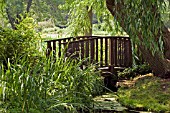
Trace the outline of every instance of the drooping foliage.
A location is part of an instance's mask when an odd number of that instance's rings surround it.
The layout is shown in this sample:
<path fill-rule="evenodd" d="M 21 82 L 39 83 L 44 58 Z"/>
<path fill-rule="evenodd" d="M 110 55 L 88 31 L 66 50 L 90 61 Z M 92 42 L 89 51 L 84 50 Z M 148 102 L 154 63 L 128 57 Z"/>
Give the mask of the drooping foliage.
<path fill-rule="evenodd" d="M 88 13 L 92 10 L 93 16 L 92 18 L 96 17 L 99 24 L 100 22 L 104 23 L 104 25 L 103 29 L 106 29 L 106 31 L 114 31 L 114 29 L 113 24 L 114 24 L 112 15 L 109 12 L 106 7 L 106 5 L 105 1 L 101 0 L 66 0 L 65 4 L 60 7 L 63 9 L 69 9 L 69 18 L 68 23 L 72 33 L 72 35 L 76 35 L 75 36 L 84 34 L 84 32 L 92 28 L 92 27 Z"/>
<path fill-rule="evenodd" d="M 122 22 L 119 24 L 124 24 L 123 27 L 125 28 L 123 28 L 133 39 L 133 41 L 137 41 L 134 43 L 140 43 L 142 42 L 143 45 L 149 49 L 151 49 L 153 53 L 160 51 L 163 52 L 163 49 L 162 32 L 160 29 L 162 29 L 163 24 L 161 19 L 161 13 L 163 12 L 167 5 L 165 1 L 151 0 L 153 1 L 136 0 L 132 2 L 132 0 L 126 0 L 122 2 L 120 1 L 115 1 L 115 4 L 122 4 L 121 6 L 116 9 L 117 8 L 113 8 L 113 12 L 115 13 L 115 19 Z M 140 33 L 142 35 L 141 39 L 137 38 Z M 127 17 L 123 16 L 125 15 L 129 15 Z M 123 13 L 119 13 L 120 10 Z M 141 40 L 143 41 L 139 41 L 140 40 Z"/>
<path fill-rule="evenodd" d="M 107 1 L 99 0 L 89 0 L 91 1 L 85 0 L 67 0 L 66 3 L 65 7 L 70 9 L 70 20 L 71 26 L 75 26 L 72 30 L 76 32 L 77 33 L 78 31 L 83 32 L 87 29 L 91 28 L 88 15 L 88 11 L 93 10 L 93 12 L 97 14 L 99 21 L 103 14 L 105 18 L 108 21 L 107 14 L 109 18 L 110 17 L 109 13 L 107 11 L 108 8 L 114 18 L 112 18 L 112 21 L 114 21 L 116 29 L 120 29 L 125 32 L 131 37 L 133 41 L 139 48 L 145 61 L 146 61 L 151 65 L 152 69 L 156 75 L 165 75 L 165 73 L 169 73 L 170 64 L 168 60 L 170 55 L 170 39 L 169 37 L 170 35 L 168 30 L 164 24 L 163 20 L 169 16 L 169 11 L 168 6 L 169 8 L 169 2 L 166 0 L 134 0 L 136 1 L 128 0 L 105 0 Z M 163 71 L 158 70 L 158 67 L 163 67 Z M 107 25 L 113 25 L 108 23 Z M 105 4 L 106 1 L 106 6 Z M 157 66 L 154 65 L 156 64 Z"/>
<path fill-rule="evenodd" d="M 168 1 L 162 1 L 154 0 L 150 1 L 138 0 L 132 2 L 131 0 L 118 1 L 116 0 L 106 0 L 107 4 L 107 7 L 116 20 L 119 24 L 128 34 L 132 39 L 139 47 L 143 57 L 145 61 L 146 61 L 151 65 L 152 69 L 157 76 L 169 75 L 170 69 L 170 63 L 168 59 L 169 59 L 170 53 L 170 43 L 169 45 L 170 39 L 170 33 L 166 27 L 165 27 L 163 22 L 162 19 L 162 15 L 166 10 L 168 6 Z M 162 68 L 162 70 L 159 69 Z"/>

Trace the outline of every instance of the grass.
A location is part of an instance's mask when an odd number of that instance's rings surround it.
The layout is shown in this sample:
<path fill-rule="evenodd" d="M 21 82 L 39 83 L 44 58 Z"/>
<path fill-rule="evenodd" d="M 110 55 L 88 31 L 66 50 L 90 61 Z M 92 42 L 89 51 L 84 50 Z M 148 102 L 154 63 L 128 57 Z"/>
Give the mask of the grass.
<path fill-rule="evenodd" d="M 14 63 L 8 62 L 8 65 L 6 69 L 1 63 L 0 70 L 0 112 L 5 112 L 16 113 L 20 112 L 39 113 L 45 113 L 58 112 L 56 113 L 65 112 L 78 112 L 78 110 L 89 110 L 93 101 L 93 95 L 100 92 L 101 90 L 102 83 L 97 71 L 95 69 L 93 65 L 89 65 L 86 69 L 82 70 L 80 69 L 81 61 L 79 62 L 68 59 L 67 60 L 63 57 L 57 58 L 55 62 L 51 59 L 42 58 L 38 58 L 35 62 L 30 62 L 26 55 L 21 59 L 17 57 Z"/>
<path fill-rule="evenodd" d="M 146 76 L 136 80 L 134 85 L 128 88 L 123 88 L 119 89 L 118 93 L 119 97 L 119 102 L 125 106 L 126 106 L 129 108 L 140 110 L 152 111 L 159 112 L 170 112 L 170 80 L 165 80 L 157 77 L 151 76 Z"/>

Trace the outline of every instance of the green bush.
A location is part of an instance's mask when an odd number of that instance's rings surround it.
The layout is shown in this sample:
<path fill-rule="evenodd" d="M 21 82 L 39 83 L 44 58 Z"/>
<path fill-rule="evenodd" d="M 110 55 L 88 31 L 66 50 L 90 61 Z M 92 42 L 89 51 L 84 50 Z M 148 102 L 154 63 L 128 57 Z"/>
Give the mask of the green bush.
<path fill-rule="evenodd" d="M 8 69 L 4 71 L 3 65 L 0 66 L 0 97 L 1 101 L 0 107 L 0 111 L 15 112 L 13 111 L 20 112 L 40 113 L 63 112 L 77 112 L 78 110 L 82 110 L 87 109 L 92 106 L 92 101 L 93 103 L 92 96 L 93 94 L 98 92 L 101 86 L 101 79 L 98 74 L 95 70 L 94 66 L 90 65 L 84 70 L 80 69 L 81 62 L 76 62 L 72 60 L 66 60 L 63 58 L 57 58 L 55 62 L 51 59 L 42 58 L 33 66 L 29 63 L 29 59 L 26 54 L 22 59 L 16 57 L 15 63 L 12 64 L 8 61 Z"/>
<path fill-rule="evenodd" d="M 118 74 L 118 78 L 121 79 L 130 79 L 135 77 L 139 75 L 147 74 L 147 73 L 151 72 L 151 69 L 149 65 L 147 64 L 143 64 L 141 65 L 137 65 L 131 68 L 128 68 L 123 71 L 124 72 L 119 72 Z"/>
<path fill-rule="evenodd" d="M 12 60 L 10 61 L 14 60 L 15 56 L 23 56 L 23 54 L 27 53 L 28 56 L 34 56 L 35 51 L 37 50 L 36 45 L 39 37 L 38 36 L 34 31 L 34 26 L 35 26 L 34 22 L 32 18 L 26 18 L 17 26 L 17 30 L 15 30 L 8 28 L 4 28 L 0 27 L 0 51 L 1 49 L 0 56 L 0 62 L 7 63 L 8 59 Z"/>

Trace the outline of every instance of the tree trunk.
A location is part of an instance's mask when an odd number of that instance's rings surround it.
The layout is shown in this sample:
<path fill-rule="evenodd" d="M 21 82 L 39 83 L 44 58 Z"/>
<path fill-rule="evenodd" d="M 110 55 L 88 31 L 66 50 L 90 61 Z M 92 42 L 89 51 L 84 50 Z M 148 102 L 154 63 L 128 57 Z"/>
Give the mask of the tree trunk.
<path fill-rule="evenodd" d="M 142 53 L 142 55 L 145 61 L 148 62 L 152 69 L 154 74 L 157 76 L 159 76 L 165 78 L 170 77 L 170 33 L 167 28 L 163 26 L 162 29 L 163 34 L 164 48 L 164 58 L 161 57 L 160 52 L 158 55 L 157 53 L 153 55 L 152 56 L 152 51 L 146 48 L 145 45 L 139 45 L 139 48 Z M 129 34 L 127 28 L 124 23 L 125 18 L 129 16 L 125 13 L 120 10 L 126 7 L 123 6 L 123 0 L 121 0 L 121 4 L 120 2 L 116 4 L 115 5 L 115 0 L 106 0 L 106 5 L 108 9 L 115 18 L 116 16 L 116 18 L 120 25 L 123 29 L 123 30 Z M 138 35 L 139 41 L 143 42 L 143 36 L 139 33 Z M 114 12 L 113 8 L 115 8 L 117 12 Z M 118 16 L 117 13 L 120 15 L 122 16 Z"/>
<path fill-rule="evenodd" d="M 21 14 L 24 14 L 22 15 L 25 19 L 26 17 L 28 15 L 23 12 L 25 11 L 17 13 L 15 18 L 14 15 L 16 14 L 13 14 L 9 11 L 13 9 L 11 7 L 7 5 L 6 8 L 7 18 L 9 19 L 9 23 L 11 24 L 12 29 L 16 30 L 17 29 L 16 24 L 20 24 L 21 20 L 22 22 Z M 29 13 L 30 11 L 31 6 L 32 4 L 32 0 L 28 0 L 26 9 L 26 13 Z"/>
<path fill-rule="evenodd" d="M 9 22 L 11 25 L 12 29 L 15 29 L 16 31 L 15 20 L 11 15 L 9 11 L 9 8 L 6 8 L 6 11 Z"/>
<path fill-rule="evenodd" d="M 28 14 L 30 11 L 30 9 L 32 4 L 32 0 L 28 0 L 26 11 Z"/>
<path fill-rule="evenodd" d="M 91 7 L 90 10 L 88 12 L 88 17 L 90 21 L 88 22 L 90 22 L 90 26 L 91 26 L 89 29 L 88 28 L 86 32 L 85 30 L 85 36 L 92 36 L 92 20 L 93 16 L 92 9 Z M 88 9 L 90 7 L 87 7 L 87 11 Z"/>

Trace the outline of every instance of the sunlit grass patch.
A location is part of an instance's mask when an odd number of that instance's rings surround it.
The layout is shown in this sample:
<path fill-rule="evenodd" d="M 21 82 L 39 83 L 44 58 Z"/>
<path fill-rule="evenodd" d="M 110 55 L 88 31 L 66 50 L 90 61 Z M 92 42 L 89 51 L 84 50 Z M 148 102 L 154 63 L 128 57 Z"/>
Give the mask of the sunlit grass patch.
<path fill-rule="evenodd" d="M 141 78 L 137 80 L 136 80 L 135 84 L 131 87 L 127 89 L 121 88 L 120 88 L 118 92 L 119 98 L 119 102 L 126 106 L 130 107 L 130 108 L 143 110 L 161 112 L 170 111 L 170 80 L 164 80 L 160 78 L 152 76 L 148 76 Z"/>

